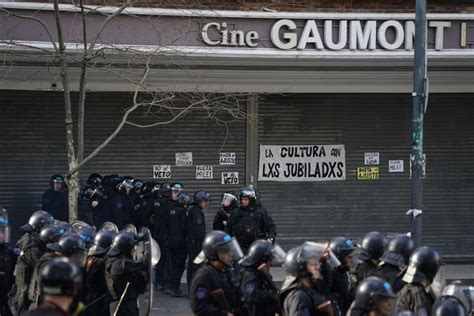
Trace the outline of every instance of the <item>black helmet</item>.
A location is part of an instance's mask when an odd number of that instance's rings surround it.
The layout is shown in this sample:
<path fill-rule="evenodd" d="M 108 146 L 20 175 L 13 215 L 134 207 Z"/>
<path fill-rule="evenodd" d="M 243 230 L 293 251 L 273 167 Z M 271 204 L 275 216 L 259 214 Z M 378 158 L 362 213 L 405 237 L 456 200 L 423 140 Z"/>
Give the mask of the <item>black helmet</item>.
<path fill-rule="evenodd" d="M 410 256 L 414 249 L 414 244 L 412 240 L 409 236 L 405 235 L 397 235 L 389 242 L 388 249 L 380 259 L 382 261 L 398 267 L 404 268 L 408 263 Z"/>
<path fill-rule="evenodd" d="M 460 302 L 456 298 L 452 297 L 440 297 L 434 305 L 433 308 L 433 316 L 467 316 L 468 313 Z"/>
<path fill-rule="evenodd" d="M 86 245 L 86 248 L 90 248 L 94 242 L 94 238 L 97 232 L 95 228 L 91 226 L 87 225 L 83 226 L 80 226 L 75 229 L 75 233 L 83 240 Z"/>
<path fill-rule="evenodd" d="M 53 187 L 55 182 L 58 183 L 64 184 L 65 180 L 64 182 L 64 177 L 62 175 L 56 174 L 51 177 L 50 182 L 51 187 Z"/>
<path fill-rule="evenodd" d="M 69 234 L 61 237 L 57 243 L 50 244 L 46 247 L 51 250 L 59 252 L 66 257 L 70 257 L 75 254 L 81 253 L 81 254 L 85 252 L 86 246 L 84 242 L 78 235 L 74 234 Z"/>
<path fill-rule="evenodd" d="M 39 236 L 39 240 L 45 245 L 52 243 L 56 243 L 66 232 L 63 227 L 54 224 L 50 224 L 48 225 L 43 227 L 40 232 Z"/>
<path fill-rule="evenodd" d="M 418 283 L 426 279 L 433 280 L 436 275 L 441 264 L 441 260 L 439 254 L 433 249 L 429 247 L 424 246 L 416 249 L 411 256 L 409 260 L 409 264 L 407 269 L 403 277 L 403 281 L 410 283 Z"/>
<path fill-rule="evenodd" d="M 138 179 L 133 179 L 132 181 L 133 189 L 137 191 L 141 191 L 142 188 L 144 184 L 144 182 Z"/>
<path fill-rule="evenodd" d="M 178 205 L 182 206 L 186 205 L 190 205 L 192 203 L 192 199 L 191 196 L 187 193 L 185 192 L 183 192 L 179 194 L 178 199 Z"/>
<path fill-rule="evenodd" d="M 194 195 L 194 203 L 199 206 L 201 202 L 205 200 L 210 201 L 210 193 L 206 191 L 196 191 Z"/>
<path fill-rule="evenodd" d="M 133 180 L 128 178 L 129 177 L 123 177 L 122 180 L 117 183 L 116 188 L 117 192 L 124 192 L 122 191 L 126 188 L 133 189 Z"/>
<path fill-rule="evenodd" d="M 67 222 L 58 220 L 54 220 L 53 223 L 58 226 L 64 229 L 66 233 L 72 232 L 73 230 L 71 224 L 70 224 Z"/>
<path fill-rule="evenodd" d="M 234 208 L 237 206 L 237 198 L 235 193 L 231 192 L 226 192 L 222 194 L 222 197 L 221 204 L 223 207 Z"/>
<path fill-rule="evenodd" d="M 67 296 L 71 297 L 78 296 L 82 282 L 82 275 L 78 266 L 66 258 L 55 258 L 44 265 L 39 274 L 41 295 Z"/>
<path fill-rule="evenodd" d="M 88 254 L 90 256 L 97 256 L 105 254 L 109 249 L 113 241 L 113 240 L 117 234 L 113 231 L 109 230 L 102 230 L 104 231 L 100 231 L 95 235 L 94 240 L 94 242 L 91 248 L 89 249 Z"/>
<path fill-rule="evenodd" d="M 288 251 L 283 265 L 286 273 L 286 277 L 282 285 L 282 289 L 286 289 L 292 284 L 300 277 L 311 277 L 311 273 L 309 272 L 307 267 L 308 261 L 313 260 L 319 261 L 323 255 L 323 251 L 316 243 L 310 242 L 306 242 L 302 245 L 294 248 Z"/>
<path fill-rule="evenodd" d="M 396 297 L 389 283 L 382 279 L 378 277 L 373 276 L 369 276 L 362 281 L 357 288 L 355 295 L 355 299 L 353 305 L 354 310 L 369 312 L 375 309 L 378 299 L 395 299 Z"/>
<path fill-rule="evenodd" d="M 218 252 L 222 250 L 231 250 L 233 253 L 235 259 L 240 259 L 243 255 L 242 251 L 235 238 L 233 238 L 228 234 L 222 231 L 215 230 L 208 233 L 206 236 L 202 246 L 202 250 L 206 258 L 211 261 L 219 260 Z"/>
<path fill-rule="evenodd" d="M 103 178 L 100 174 L 96 173 L 91 173 L 93 174 L 90 174 L 87 180 L 87 185 L 94 186 L 99 186 L 102 184 Z"/>
<path fill-rule="evenodd" d="M 255 205 L 256 201 L 256 195 L 255 191 L 251 188 L 249 187 L 247 187 L 240 190 L 239 198 L 241 202 L 242 200 L 242 198 L 249 198 L 250 202 L 250 205 Z"/>
<path fill-rule="evenodd" d="M 440 300 L 449 298 L 455 300 L 460 303 L 463 307 L 465 311 L 469 312 L 474 309 L 474 286 L 467 285 L 462 283 L 461 281 L 457 280 L 445 286 L 442 291 L 440 297 L 439 295 L 438 301 Z"/>
<path fill-rule="evenodd" d="M 170 196 L 171 184 L 172 183 L 166 182 L 165 182 L 161 184 L 160 189 L 161 194 L 165 197 L 169 197 Z"/>
<path fill-rule="evenodd" d="M 356 249 L 353 243 L 352 239 L 348 239 L 343 237 L 337 237 L 331 240 L 329 248 L 334 254 L 342 263 L 343 258 L 349 255 Z"/>
<path fill-rule="evenodd" d="M 98 186 L 94 185 L 87 185 L 81 192 L 81 197 L 80 195 L 81 200 L 90 201 L 92 201 L 100 199 L 102 196 L 102 191 Z"/>
<path fill-rule="evenodd" d="M 239 265 L 247 267 L 254 266 L 258 267 L 260 265 L 270 259 L 274 260 L 277 262 L 282 263 L 286 257 L 286 253 L 282 250 L 280 246 L 276 244 L 274 245 L 265 240 L 260 239 L 253 242 L 250 247 L 246 256 L 239 260 Z"/>
<path fill-rule="evenodd" d="M 112 188 L 116 188 L 117 184 L 122 180 L 124 180 L 117 174 L 110 174 L 112 175 L 107 175 L 104 177 L 102 182 L 104 187 Z"/>
<path fill-rule="evenodd" d="M 382 234 L 378 232 L 370 232 L 366 234 L 362 242 L 361 251 L 358 257 L 362 261 L 366 261 L 370 259 L 380 259 L 384 252 L 387 245 L 387 241 L 386 237 Z"/>
<path fill-rule="evenodd" d="M 153 191 L 154 188 L 157 183 L 155 182 L 144 182 L 142 186 L 140 192 L 144 197 L 148 197 L 152 196 L 154 192 Z"/>
<path fill-rule="evenodd" d="M 30 218 L 27 225 L 23 226 L 22 229 L 26 231 L 30 231 L 33 230 L 39 232 L 43 226 L 53 223 L 54 220 L 52 215 L 46 211 L 40 210 L 33 213 Z"/>
<path fill-rule="evenodd" d="M 127 231 L 120 231 L 114 238 L 112 244 L 108 253 L 109 256 L 116 256 L 120 254 L 130 255 L 132 250 L 135 246 L 137 243 L 137 239 L 135 234 L 131 232 Z"/>

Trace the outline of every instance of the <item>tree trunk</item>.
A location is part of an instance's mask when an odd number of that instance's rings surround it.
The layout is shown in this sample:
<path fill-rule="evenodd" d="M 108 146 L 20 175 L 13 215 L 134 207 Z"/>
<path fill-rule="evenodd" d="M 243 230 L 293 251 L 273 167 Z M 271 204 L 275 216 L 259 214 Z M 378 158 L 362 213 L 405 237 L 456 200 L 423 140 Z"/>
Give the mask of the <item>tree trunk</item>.
<path fill-rule="evenodd" d="M 79 177 L 78 179 L 79 172 L 77 172 L 71 176 L 67 181 L 68 187 L 69 189 L 68 193 L 69 215 L 69 222 L 71 223 L 76 220 L 78 219 L 78 196 L 80 192 Z"/>

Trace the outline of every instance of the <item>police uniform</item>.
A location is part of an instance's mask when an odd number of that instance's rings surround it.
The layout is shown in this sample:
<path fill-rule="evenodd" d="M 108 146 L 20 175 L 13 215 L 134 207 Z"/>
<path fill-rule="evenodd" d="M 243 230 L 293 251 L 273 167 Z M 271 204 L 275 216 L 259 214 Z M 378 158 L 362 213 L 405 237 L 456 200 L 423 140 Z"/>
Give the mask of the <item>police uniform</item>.
<path fill-rule="evenodd" d="M 270 277 L 265 276 L 260 272 L 251 267 L 242 269 L 241 274 L 241 291 L 245 305 L 247 306 L 249 316 L 274 316 L 278 311 L 278 298 L 275 286 L 270 278 Z"/>
<path fill-rule="evenodd" d="M 206 235 L 206 231 L 205 218 L 204 214 L 201 208 L 197 205 L 190 209 L 187 213 L 186 220 L 186 236 L 187 244 L 188 260 L 187 279 L 188 287 L 191 283 L 191 280 L 193 275 L 196 271 L 199 266 L 192 262 L 201 251 L 203 242 Z"/>
<path fill-rule="evenodd" d="M 33 273 L 31 279 L 28 292 L 28 298 L 31 302 L 30 308 L 31 307 L 36 307 L 40 293 L 39 274 L 40 271 L 43 266 L 50 261 L 56 257 L 58 257 L 52 252 L 45 252 L 40 258 L 37 262 Z"/>
<path fill-rule="evenodd" d="M 42 209 L 48 212 L 57 220 L 64 221 L 68 222 L 68 212 L 69 208 L 68 201 L 68 190 L 63 187 L 60 191 L 56 191 L 51 188 L 44 193 L 42 197 Z"/>
<path fill-rule="evenodd" d="M 86 315 L 96 316 L 101 315 L 106 315 L 109 311 L 110 298 L 108 295 L 108 290 L 105 278 L 105 266 L 107 258 L 106 256 L 98 257 L 100 256 L 92 256 L 88 258 L 86 265 L 86 303 L 89 304 L 94 303 L 86 310 Z"/>
<path fill-rule="evenodd" d="M 378 268 L 374 275 L 378 276 L 385 280 L 390 284 L 392 288 L 395 293 L 398 293 L 401 289 L 406 283 L 402 281 L 402 275 L 400 270 L 397 266 L 384 262 L 378 267 Z"/>
<path fill-rule="evenodd" d="M 168 285 L 165 282 L 165 278 L 166 268 L 168 260 L 168 253 L 166 244 L 167 242 L 167 228 L 165 224 L 165 212 L 168 207 L 168 205 L 171 201 L 168 197 L 162 196 L 159 200 L 159 206 L 154 209 L 154 216 L 155 224 L 153 237 L 158 243 L 161 249 L 161 259 L 157 265 L 156 272 L 156 283 L 160 286 L 164 288 Z"/>
<path fill-rule="evenodd" d="M 290 316 L 302 316 L 325 315 L 319 311 L 326 308 L 331 305 L 325 298 L 321 296 L 312 289 L 304 286 L 301 283 L 297 282 L 287 288 L 282 292 L 280 296 L 280 300 L 283 306 L 283 314 Z"/>
<path fill-rule="evenodd" d="M 345 266 L 341 265 L 334 270 L 332 274 L 332 286 L 331 291 L 340 310 L 342 315 L 345 315 L 350 306 L 350 305 L 354 298 L 354 289 L 352 285 L 351 278 L 351 274 L 349 269 Z"/>
<path fill-rule="evenodd" d="M 370 276 L 376 276 L 377 272 L 378 266 L 375 264 L 369 259 L 369 260 L 363 262 L 358 265 L 354 274 L 354 285 L 355 287 L 367 277 Z"/>
<path fill-rule="evenodd" d="M 241 246 L 245 254 L 252 243 L 252 242 L 258 239 L 273 239 L 277 236 L 276 226 L 269 212 L 263 206 L 254 205 L 247 208 L 241 206 L 235 209 L 230 216 L 229 220 L 225 229 L 227 233 L 236 238 Z"/>
<path fill-rule="evenodd" d="M 112 301 L 110 304 L 110 313 L 113 315 L 123 294 L 126 290 L 127 284 L 129 284 L 128 288 L 120 306 L 117 315 L 130 316 L 138 316 L 139 312 L 137 298 L 138 300 L 139 293 L 143 293 L 145 289 L 144 286 L 145 283 L 143 279 L 140 275 L 140 272 L 145 271 L 149 265 L 146 262 L 138 261 L 120 255 L 115 257 L 109 257 L 106 262 L 105 272 L 105 276 L 109 293 L 111 295 Z"/>
<path fill-rule="evenodd" d="M 61 308 L 54 304 L 50 302 L 47 302 L 43 303 L 37 308 L 28 312 L 29 313 L 23 314 L 26 316 L 71 316 L 72 314 L 68 312 L 63 311 Z"/>
<path fill-rule="evenodd" d="M 167 225 L 168 236 L 167 243 L 169 255 L 169 261 L 168 259 L 169 266 L 167 270 L 169 274 L 169 282 L 170 290 L 175 292 L 179 291 L 180 281 L 184 271 L 187 253 L 186 248 L 186 220 L 187 210 L 182 206 L 178 206 L 177 203 L 169 203 L 173 207 L 165 214 L 166 218 L 165 221 Z"/>
<path fill-rule="evenodd" d="M 15 265 L 17 260 L 17 256 L 13 249 L 6 244 L 0 244 L 0 315 L 8 316 L 12 315 L 8 302 L 9 298 L 8 293 L 9 293 L 14 281 L 13 274 Z"/>
<path fill-rule="evenodd" d="M 413 283 L 411 284 L 407 284 L 402 288 L 398 294 L 396 305 L 396 309 L 399 313 L 404 312 L 410 312 L 417 313 L 417 315 L 431 316 L 432 307 L 436 299 L 434 294 L 432 291 L 425 289 L 425 287 L 418 283 Z"/>
<path fill-rule="evenodd" d="M 228 221 L 233 209 L 232 207 L 220 207 L 215 216 L 213 222 L 213 230 L 219 230 L 224 231 Z"/>
<path fill-rule="evenodd" d="M 116 224 L 119 229 L 123 229 L 127 224 L 132 224 L 134 209 L 134 205 L 133 201 L 131 197 L 125 193 L 119 193 L 113 197 L 111 203 L 111 207 L 114 219 L 114 223 Z"/>
<path fill-rule="evenodd" d="M 234 312 L 235 314 L 239 314 L 241 302 L 240 301 L 239 287 L 229 270 L 224 271 L 216 268 L 211 263 L 207 263 L 200 267 L 193 278 L 190 291 L 191 295 L 191 307 L 194 314 L 204 316 L 226 316 L 228 312 Z M 226 310 L 225 304 L 222 300 L 218 301 L 216 293 L 222 290 L 224 294 L 225 300 L 230 310 Z"/>

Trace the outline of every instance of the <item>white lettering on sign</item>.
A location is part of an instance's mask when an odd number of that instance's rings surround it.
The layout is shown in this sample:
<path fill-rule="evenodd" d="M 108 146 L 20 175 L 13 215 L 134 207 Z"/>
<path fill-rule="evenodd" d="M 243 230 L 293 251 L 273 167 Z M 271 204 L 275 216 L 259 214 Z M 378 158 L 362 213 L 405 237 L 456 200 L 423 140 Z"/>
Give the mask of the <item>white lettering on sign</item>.
<path fill-rule="evenodd" d="M 364 164 L 367 165 L 378 165 L 379 163 L 379 153 L 377 152 L 366 152 L 368 153 L 364 153 Z"/>
<path fill-rule="evenodd" d="M 389 160 L 389 172 L 391 173 L 395 173 L 404 172 L 404 161 L 402 160 Z"/>
<path fill-rule="evenodd" d="M 222 184 L 234 185 L 239 184 L 239 173 L 237 172 L 222 172 L 221 175 Z"/>
<path fill-rule="evenodd" d="M 200 165 L 196 166 L 196 179 L 213 179 L 213 166 L 209 165 Z"/>
<path fill-rule="evenodd" d="M 259 181 L 324 181 L 345 180 L 346 176 L 346 171 L 345 150 L 344 145 L 260 145 L 259 173 Z"/>
<path fill-rule="evenodd" d="M 281 19 L 272 24 L 270 31 L 270 41 L 276 48 L 284 50 L 296 49 L 301 50 L 311 49 L 322 50 L 341 50 L 345 49 L 356 50 L 374 50 L 378 48 L 390 51 L 400 49 L 412 50 L 415 30 L 415 22 L 409 21 L 387 20 L 383 21 L 371 20 L 305 20 L 303 26 L 298 25 L 293 19 Z M 230 29 L 227 22 L 210 22 L 201 27 L 201 38 L 206 45 L 215 46 L 258 47 L 260 36 L 257 31 L 236 29 L 234 23 Z M 429 21 L 428 27 L 433 28 L 435 35 L 435 49 L 440 50 L 444 48 L 444 36 L 446 29 L 451 27 L 452 23 L 448 21 Z M 333 23 L 338 23 L 338 27 L 334 27 Z M 337 30 L 338 34 L 332 34 Z"/>
<path fill-rule="evenodd" d="M 153 178 L 158 179 L 167 179 L 171 178 L 171 166 L 169 165 L 154 165 L 153 168 Z"/>
<path fill-rule="evenodd" d="M 235 165 L 236 161 L 236 154 L 234 153 L 220 153 L 220 156 L 219 161 L 220 165 Z"/>
<path fill-rule="evenodd" d="M 177 166 L 192 166 L 193 164 L 192 152 L 184 152 L 182 153 L 175 153 L 176 165 Z"/>

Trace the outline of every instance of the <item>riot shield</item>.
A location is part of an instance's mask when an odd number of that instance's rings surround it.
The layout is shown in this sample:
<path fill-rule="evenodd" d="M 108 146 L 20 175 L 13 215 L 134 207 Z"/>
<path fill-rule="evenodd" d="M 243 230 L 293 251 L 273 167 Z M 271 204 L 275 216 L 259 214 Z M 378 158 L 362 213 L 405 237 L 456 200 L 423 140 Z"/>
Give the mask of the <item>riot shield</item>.
<path fill-rule="evenodd" d="M 124 226 L 123 230 L 134 234 L 137 235 L 138 233 L 136 226 L 132 224 L 128 224 Z"/>
<path fill-rule="evenodd" d="M 118 227 L 112 222 L 104 222 L 101 226 L 99 230 L 102 231 L 112 231 L 116 233 L 120 232 L 119 231 Z"/>
<path fill-rule="evenodd" d="M 151 315 L 151 313 L 153 302 L 153 294 L 154 290 L 153 285 L 153 269 L 155 265 L 159 262 L 161 255 L 160 249 L 157 242 L 152 238 L 150 230 L 146 227 L 142 227 L 138 235 L 139 237 L 139 241 L 137 245 L 137 249 L 135 255 L 135 259 L 140 261 L 144 260 L 148 260 L 149 266 L 148 271 L 145 273 L 146 289 L 145 293 L 139 295 L 138 299 L 140 308 L 140 316 L 147 316 Z"/>
<path fill-rule="evenodd" d="M 90 225 L 83 221 L 77 220 L 71 223 L 72 229 L 72 230 L 76 233 L 82 229 L 84 227 L 89 226 L 90 228 Z"/>

